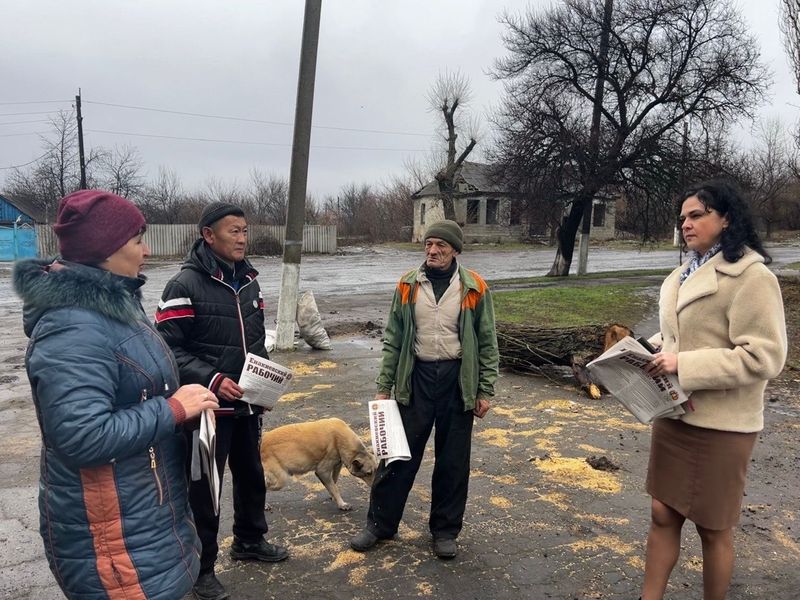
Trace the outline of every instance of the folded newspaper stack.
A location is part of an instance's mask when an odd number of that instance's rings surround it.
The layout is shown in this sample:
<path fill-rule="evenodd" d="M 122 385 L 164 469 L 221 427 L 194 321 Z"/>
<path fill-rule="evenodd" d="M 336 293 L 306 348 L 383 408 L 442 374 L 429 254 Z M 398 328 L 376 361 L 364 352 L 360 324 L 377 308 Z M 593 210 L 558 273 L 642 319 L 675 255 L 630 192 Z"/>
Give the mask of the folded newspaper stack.
<path fill-rule="evenodd" d="M 411 456 L 406 435 L 397 404 L 395 400 L 389 399 L 385 400 L 372 400 L 368 401 L 371 436 L 373 450 L 378 460 L 384 459 L 387 465 L 395 460 L 410 460 Z"/>
<path fill-rule="evenodd" d="M 677 376 L 672 374 L 655 377 L 648 375 L 644 370 L 648 363 L 652 361 L 654 355 L 632 337 L 625 337 L 597 358 L 588 364 L 587 368 L 593 378 L 603 386 L 642 423 L 649 423 L 655 418 L 680 416 L 685 413 L 681 405 L 689 399 L 679 386 Z"/>
<path fill-rule="evenodd" d="M 199 435 L 199 453 L 202 473 L 206 475 L 212 500 L 212 504 L 215 516 L 219 514 L 219 501 L 221 489 L 221 484 L 215 456 L 216 448 L 216 444 L 215 423 L 213 413 L 209 408 L 201 413 Z"/>

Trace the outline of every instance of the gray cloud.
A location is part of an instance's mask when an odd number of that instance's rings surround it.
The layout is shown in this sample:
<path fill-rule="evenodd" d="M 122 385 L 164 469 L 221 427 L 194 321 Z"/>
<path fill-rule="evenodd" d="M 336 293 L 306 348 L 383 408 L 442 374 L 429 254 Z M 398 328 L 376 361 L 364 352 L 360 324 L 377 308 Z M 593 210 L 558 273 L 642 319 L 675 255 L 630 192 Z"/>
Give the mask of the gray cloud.
<path fill-rule="evenodd" d="M 207 178 L 245 182 L 252 167 L 288 175 L 292 130 L 290 126 L 238 122 L 103 106 L 100 102 L 291 123 L 293 118 L 303 9 L 302 0 L 191 1 L 9 0 L 3 3 L 4 36 L 0 37 L 0 49 L 4 58 L 4 79 L 0 102 L 64 100 L 63 105 L 0 105 L 0 114 L 67 108 L 78 87 L 82 88 L 87 145 L 133 145 L 139 149 L 151 178 L 163 165 L 177 172 L 187 187 L 201 187 Z M 320 126 L 420 133 L 416 136 L 314 129 L 308 189 L 321 197 L 349 182 L 379 182 L 403 171 L 404 157 L 427 152 L 434 141 L 435 116 L 428 111 L 424 94 L 440 71 L 459 69 L 470 77 L 474 91 L 473 109 L 479 114 L 500 99 L 501 85 L 490 80 L 485 72 L 503 51 L 497 17 L 501 10 L 521 11 L 528 1 L 405 0 L 401 2 L 365 0 L 323 1 L 316 89 L 314 124 Z M 741 8 L 763 46 L 763 56 L 776 73 L 773 105 L 763 112 L 780 114 L 787 123 L 793 122 L 798 112 L 792 81 L 776 28 L 777 4 L 741 0 Z M 36 135 L 0 137 L 0 167 L 28 162 L 42 153 Z M 0 116 L 0 135 L 47 130 L 46 123 L 2 125 L 7 122 L 42 118 Z M 246 144 L 162 139 L 109 133 L 103 131 L 250 142 Z"/>

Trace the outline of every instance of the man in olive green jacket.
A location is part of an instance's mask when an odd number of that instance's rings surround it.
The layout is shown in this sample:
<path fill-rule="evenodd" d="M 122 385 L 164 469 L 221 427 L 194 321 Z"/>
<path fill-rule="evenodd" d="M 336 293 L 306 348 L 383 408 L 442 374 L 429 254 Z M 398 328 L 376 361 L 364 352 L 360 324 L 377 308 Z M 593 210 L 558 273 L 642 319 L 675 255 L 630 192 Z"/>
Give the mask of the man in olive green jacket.
<path fill-rule="evenodd" d="M 403 275 L 396 288 L 385 332 L 376 399 L 388 399 L 393 388 L 411 452 L 410 461 L 381 462 L 372 487 L 367 526 L 349 542 L 354 550 L 362 552 L 372 548 L 379 540 L 390 538 L 396 533 L 407 498 L 422 460 L 426 443 L 435 424 L 435 456 L 429 524 L 436 556 L 445 559 L 453 558 L 457 552 L 456 539 L 462 527 L 468 488 L 472 424 L 474 415 L 481 418 L 488 412 L 498 373 L 499 356 L 491 295 L 486 284 L 479 275 L 458 265 L 456 258 L 463 248 L 463 231 L 454 221 L 441 221 L 431 225 L 425 233 L 425 261 L 421 267 Z"/>

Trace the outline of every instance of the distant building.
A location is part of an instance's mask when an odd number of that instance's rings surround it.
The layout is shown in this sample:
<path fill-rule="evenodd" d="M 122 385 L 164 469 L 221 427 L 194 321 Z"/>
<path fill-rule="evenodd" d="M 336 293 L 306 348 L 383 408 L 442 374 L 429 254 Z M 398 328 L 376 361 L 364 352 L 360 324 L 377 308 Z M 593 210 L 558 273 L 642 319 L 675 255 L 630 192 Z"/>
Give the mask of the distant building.
<path fill-rule="evenodd" d="M 29 257 L 37 257 L 37 238 L 35 224 L 43 222 L 42 213 L 27 203 L 16 200 L 12 200 L 0 194 L 0 261 L 9 261 Z"/>
<path fill-rule="evenodd" d="M 525 237 L 520 217 L 520 201 L 519 197 L 493 178 L 491 165 L 465 161 L 456 172 L 455 181 L 454 204 L 455 220 L 462 224 L 466 243 L 518 241 Z M 421 241 L 428 225 L 444 218 L 443 197 L 439 182 L 435 179 L 411 196 L 414 206 L 414 218 L 412 241 Z"/>
<path fill-rule="evenodd" d="M 42 211 L 35 207 L 29 202 L 17 199 L 12 200 L 0 194 L 0 224 L 10 224 L 15 222 L 32 224 L 45 222 L 44 215 Z"/>
<path fill-rule="evenodd" d="M 590 239 L 603 240 L 610 240 L 616 238 L 616 218 L 617 206 L 619 199 L 612 200 L 594 199 L 592 209 L 592 220 L 590 234 Z"/>
<path fill-rule="evenodd" d="M 548 219 L 544 214 L 537 216 L 526 211 L 524 196 L 513 191 L 495 176 L 491 165 L 465 161 L 456 173 L 455 182 L 455 191 L 453 195 L 455 220 L 462 224 L 466 243 L 490 243 L 518 241 L 533 238 L 552 238 L 551 225 L 553 219 Z M 422 241 L 425 230 L 429 224 L 444 218 L 442 199 L 444 195 L 435 179 L 411 196 L 414 207 L 414 219 L 411 242 Z M 599 240 L 614 239 L 616 231 L 616 200 L 593 200 L 591 238 Z"/>

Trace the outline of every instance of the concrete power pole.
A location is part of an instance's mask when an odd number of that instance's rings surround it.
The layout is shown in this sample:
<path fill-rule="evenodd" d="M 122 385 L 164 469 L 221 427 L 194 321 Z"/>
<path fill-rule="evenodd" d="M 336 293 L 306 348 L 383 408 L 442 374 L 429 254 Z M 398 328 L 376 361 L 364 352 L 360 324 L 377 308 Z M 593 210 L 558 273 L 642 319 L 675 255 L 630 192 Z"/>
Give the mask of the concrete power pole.
<path fill-rule="evenodd" d="M 289 350 L 293 348 L 298 294 L 306 193 L 317 54 L 321 13 L 321 0 L 306 0 L 302 39 L 290 174 L 281 284 L 277 315 L 276 346 L 277 350 Z"/>
<path fill-rule="evenodd" d="M 79 153 L 80 179 L 80 189 L 87 189 L 86 173 L 85 160 L 84 145 L 82 123 L 81 100 L 81 92 L 79 87 L 79 91 L 75 98 L 76 105 L 77 125 L 78 131 Z"/>

